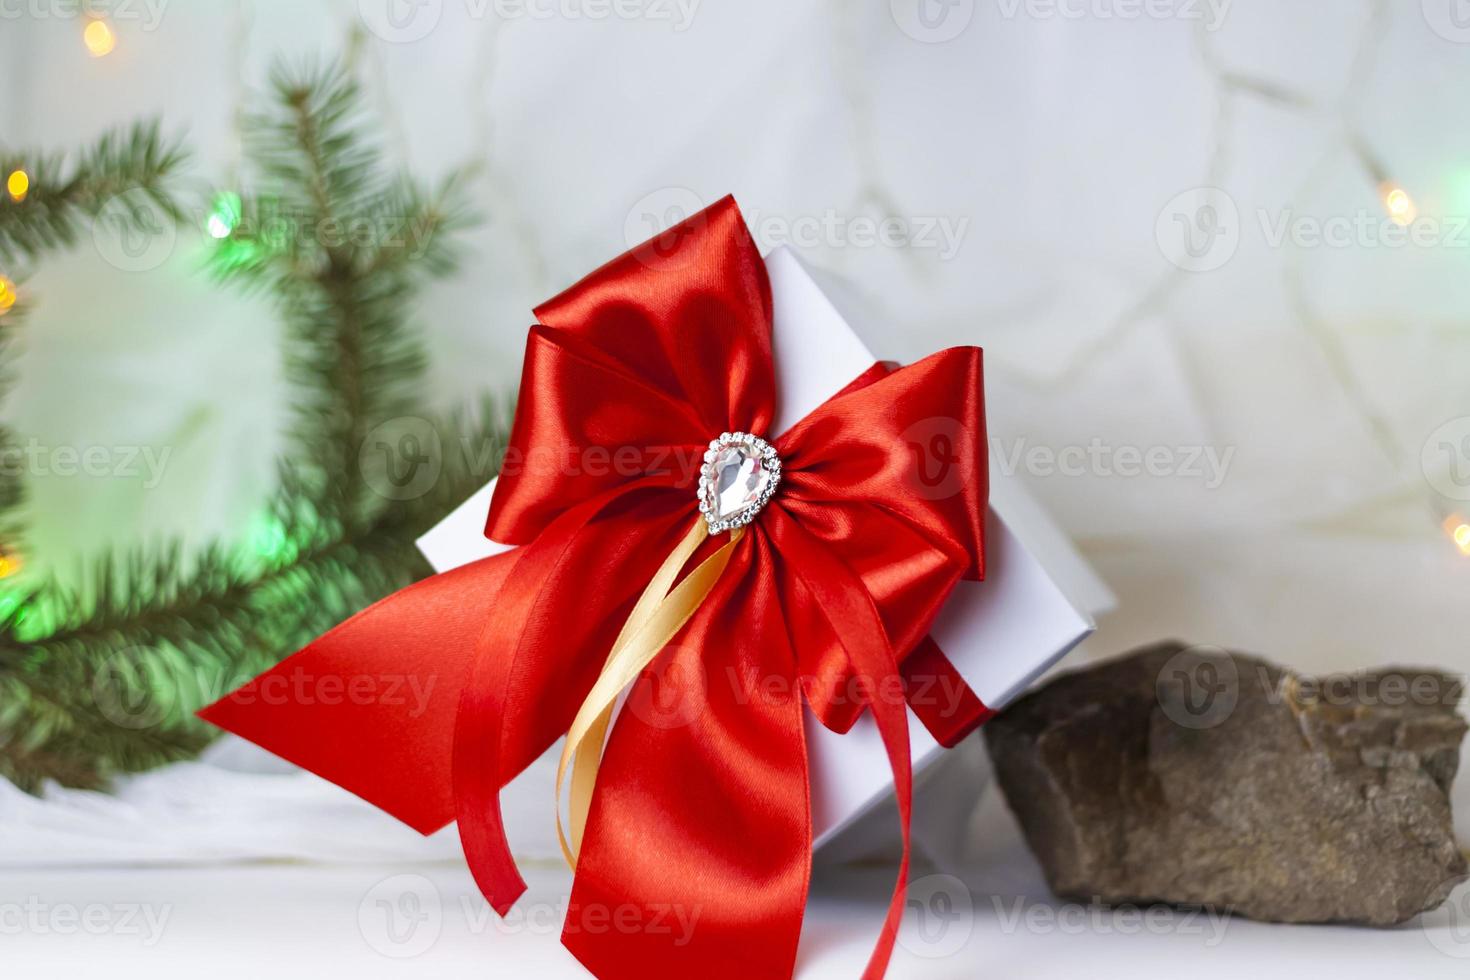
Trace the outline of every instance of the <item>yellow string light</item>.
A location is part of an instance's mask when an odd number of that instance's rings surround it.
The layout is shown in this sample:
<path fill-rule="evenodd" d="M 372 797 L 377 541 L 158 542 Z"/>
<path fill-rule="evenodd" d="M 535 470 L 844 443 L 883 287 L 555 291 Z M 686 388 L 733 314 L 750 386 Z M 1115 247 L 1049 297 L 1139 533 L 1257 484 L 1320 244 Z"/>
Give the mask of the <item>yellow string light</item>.
<path fill-rule="evenodd" d="M 17 287 L 13 281 L 0 275 L 0 316 L 2 316 L 15 306 L 18 299 Z"/>
<path fill-rule="evenodd" d="M 1453 514 L 1444 521 L 1443 527 L 1459 550 L 1466 556 L 1470 558 L 1470 520 L 1459 514 Z"/>
<path fill-rule="evenodd" d="M 95 58 L 101 58 L 111 53 L 116 45 L 116 37 L 112 27 L 104 20 L 97 17 L 88 21 L 83 33 L 84 43 L 90 55 Z"/>
<path fill-rule="evenodd" d="M 1380 189 L 1384 206 L 1391 220 L 1401 226 L 1409 226 L 1417 217 L 1417 207 L 1412 198 L 1404 188 L 1390 182 L 1385 182 Z"/>
<path fill-rule="evenodd" d="M 19 555 L 6 553 L 0 553 L 0 579 L 8 578 L 16 574 L 23 568 L 23 562 Z"/>
<path fill-rule="evenodd" d="M 30 186 L 30 177 L 23 169 L 17 169 L 8 175 L 6 183 L 6 189 L 12 200 L 18 203 L 24 200 L 28 193 Z"/>

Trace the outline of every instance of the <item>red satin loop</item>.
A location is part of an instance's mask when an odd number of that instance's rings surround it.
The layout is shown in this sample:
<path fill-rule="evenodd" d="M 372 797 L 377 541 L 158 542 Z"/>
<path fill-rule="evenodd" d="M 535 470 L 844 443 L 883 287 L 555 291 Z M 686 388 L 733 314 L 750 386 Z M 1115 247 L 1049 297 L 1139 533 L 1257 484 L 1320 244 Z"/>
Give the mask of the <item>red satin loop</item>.
<path fill-rule="evenodd" d="M 563 942 L 598 976 L 617 979 L 782 977 L 792 972 L 810 871 L 811 831 L 803 704 L 837 732 L 871 709 L 892 765 L 905 847 L 898 887 L 866 976 L 883 975 L 902 913 L 912 782 L 901 676 L 948 666 L 926 633 L 957 580 L 981 575 L 987 483 L 980 351 L 958 347 L 892 372 L 878 364 L 783 435 L 767 431 L 775 412 L 770 291 L 765 269 L 733 200 L 728 198 L 599 270 L 541 308 L 530 337 L 511 442 L 486 531 L 520 549 L 406 590 L 339 627 L 239 692 L 246 695 L 282 671 L 346 672 L 401 660 L 438 674 L 440 694 L 419 714 L 378 704 L 331 718 L 317 705 L 261 706 L 224 699 L 205 716 L 323 774 L 426 831 L 445 822 L 451 802 L 470 866 L 485 895 L 502 915 L 524 888 L 504 836 L 498 798 L 501 787 L 564 732 L 596 678 L 620 626 L 654 571 L 697 516 L 693 488 L 707 441 L 727 430 L 771 436 L 784 462 L 782 487 L 737 548 L 712 594 L 633 688 L 606 747 L 579 861 Z M 959 731 L 966 719 L 924 718 L 932 730 Z M 690 568 L 723 541 L 716 538 L 691 559 Z"/>

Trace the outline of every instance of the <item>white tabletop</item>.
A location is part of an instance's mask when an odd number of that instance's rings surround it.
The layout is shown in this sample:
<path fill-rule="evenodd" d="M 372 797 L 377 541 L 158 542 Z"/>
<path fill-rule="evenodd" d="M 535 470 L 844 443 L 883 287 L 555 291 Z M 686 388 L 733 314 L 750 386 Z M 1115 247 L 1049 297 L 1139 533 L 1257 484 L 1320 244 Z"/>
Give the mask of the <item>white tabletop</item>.
<path fill-rule="evenodd" d="M 0 880 L 0 958 L 7 976 L 56 975 L 157 979 L 163 977 L 259 978 L 500 977 L 577 978 L 587 975 L 558 941 L 570 874 L 552 866 L 526 868 L 530 889 L 509 918 L 498 921 L 479 897 L 465 868 L 455 861 L 391 864 L 255 864 L 7 870 Z M 1461 887 L 1450 907 L 1394 930 L 1270 925 L 1169 910 L 1104 910 L 1060 902 L 1049 895 L 1012 822 L 991 793 L 974 825 L 986 841 L 965 881 L 916 870 L 909 911 L 889 976 L 896 978 L 1133 978 L 1189 974 L 1192 980 L 1265 980 L 1330 974 L 1344 980 L 1390 976 L 1463 980 L 1470 966 L 1470 887 Z M 797 973 L 805 980 L 859 976 L 892 880 L 887 868 L 818 867 Z"/>

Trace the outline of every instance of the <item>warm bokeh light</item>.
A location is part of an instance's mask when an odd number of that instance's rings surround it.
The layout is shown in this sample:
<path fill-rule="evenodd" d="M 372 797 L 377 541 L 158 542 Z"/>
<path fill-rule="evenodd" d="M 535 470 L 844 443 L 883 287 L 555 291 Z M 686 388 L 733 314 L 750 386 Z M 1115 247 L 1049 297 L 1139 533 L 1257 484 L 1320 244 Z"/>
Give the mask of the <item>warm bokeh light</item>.
<path fill-rule="evenodd" d="M 1470 558 L 1470 520 L 1459 514 L 1450 516 L 1444 523 L 1444 528 L 1461 552 Z"/>
<path fill-rule="evenodd" d="M 91 19 L 84 30 L 83 39 L 88 51 L 92 57 L 101 58 L 111 53 L 116 45 L 116 39 L 114 31 L 106 21 L 101 19 Z"/>
<path fill-rule="evenodd" d="M 12 554 L 0 553 L 0 579 L 8 578 L 18 573 L 22 567 L 22 559 L 17 555 Z"/>
<path fill-rule="evenodd" d="M 1381 189 L 1384 206 L 1391 220 L 1402 226 L 1406 226 L 1412 223 L 1417 217 L 1417 208 L 1412 198 L 1404 188 L 1391 184 L 1385 184 Z"/>
<path fill-rule="evenodd" d="M 9 174 L 6 183 L 6 189 L 11 198 L 17 203 L 23 200 L 27 196 L 30 186 L 29 176 L 23 169 L 17 169 Z"/>
<path fill-rule="evenodd" d="M 0 276 L 0 315 L 4 315 L 14 306 L 18 299 L 17 289 L 14 282 L 4 276 Z"/>

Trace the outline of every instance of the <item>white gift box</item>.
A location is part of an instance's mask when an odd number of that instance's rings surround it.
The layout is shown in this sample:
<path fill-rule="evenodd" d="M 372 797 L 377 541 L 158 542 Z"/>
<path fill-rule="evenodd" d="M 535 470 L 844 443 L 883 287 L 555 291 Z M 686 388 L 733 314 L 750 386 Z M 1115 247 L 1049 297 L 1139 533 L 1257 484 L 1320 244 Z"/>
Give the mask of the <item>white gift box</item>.
<path fill-rule="evenodd" d="M 1012 481 L 997 474 L 992 466 L 990 513 L 986 531 L 986 580 L 960 583 L 939 616 L 931 633 L 954 667 L 988 709 L 1001 709 L 1096 627 L 1091 613 L 1111 605 L 1110 596 L 1067 541 Z M 822 289 L 790 249 L 778 248 L 766 257 L 773 302 L 773 348 L 779 394 L 778 416 L 770 434 L 779 435 L 879 360 L 828 295 L 841 294 L 838 288 Z M 883 745 L 870 715 L 843 736 L 827 731 L 808 712 L 807 735 L 811 763 L 813 831 L 819 847 L 891 794 L 891 777 Z M 504 790 L 501 801 L 512 846 L 523 857 L 553 857 L 560 852 L 545 817 L 552 795 L 559 744 Z M 494 488 L 493 480 L 417 541 L 433 568 L 441 572 L 508 549 L 483 537 L 484 526 Z M 930 767 L 945 751 L 911 711 L 910 738 L 916 774 Z"/>

